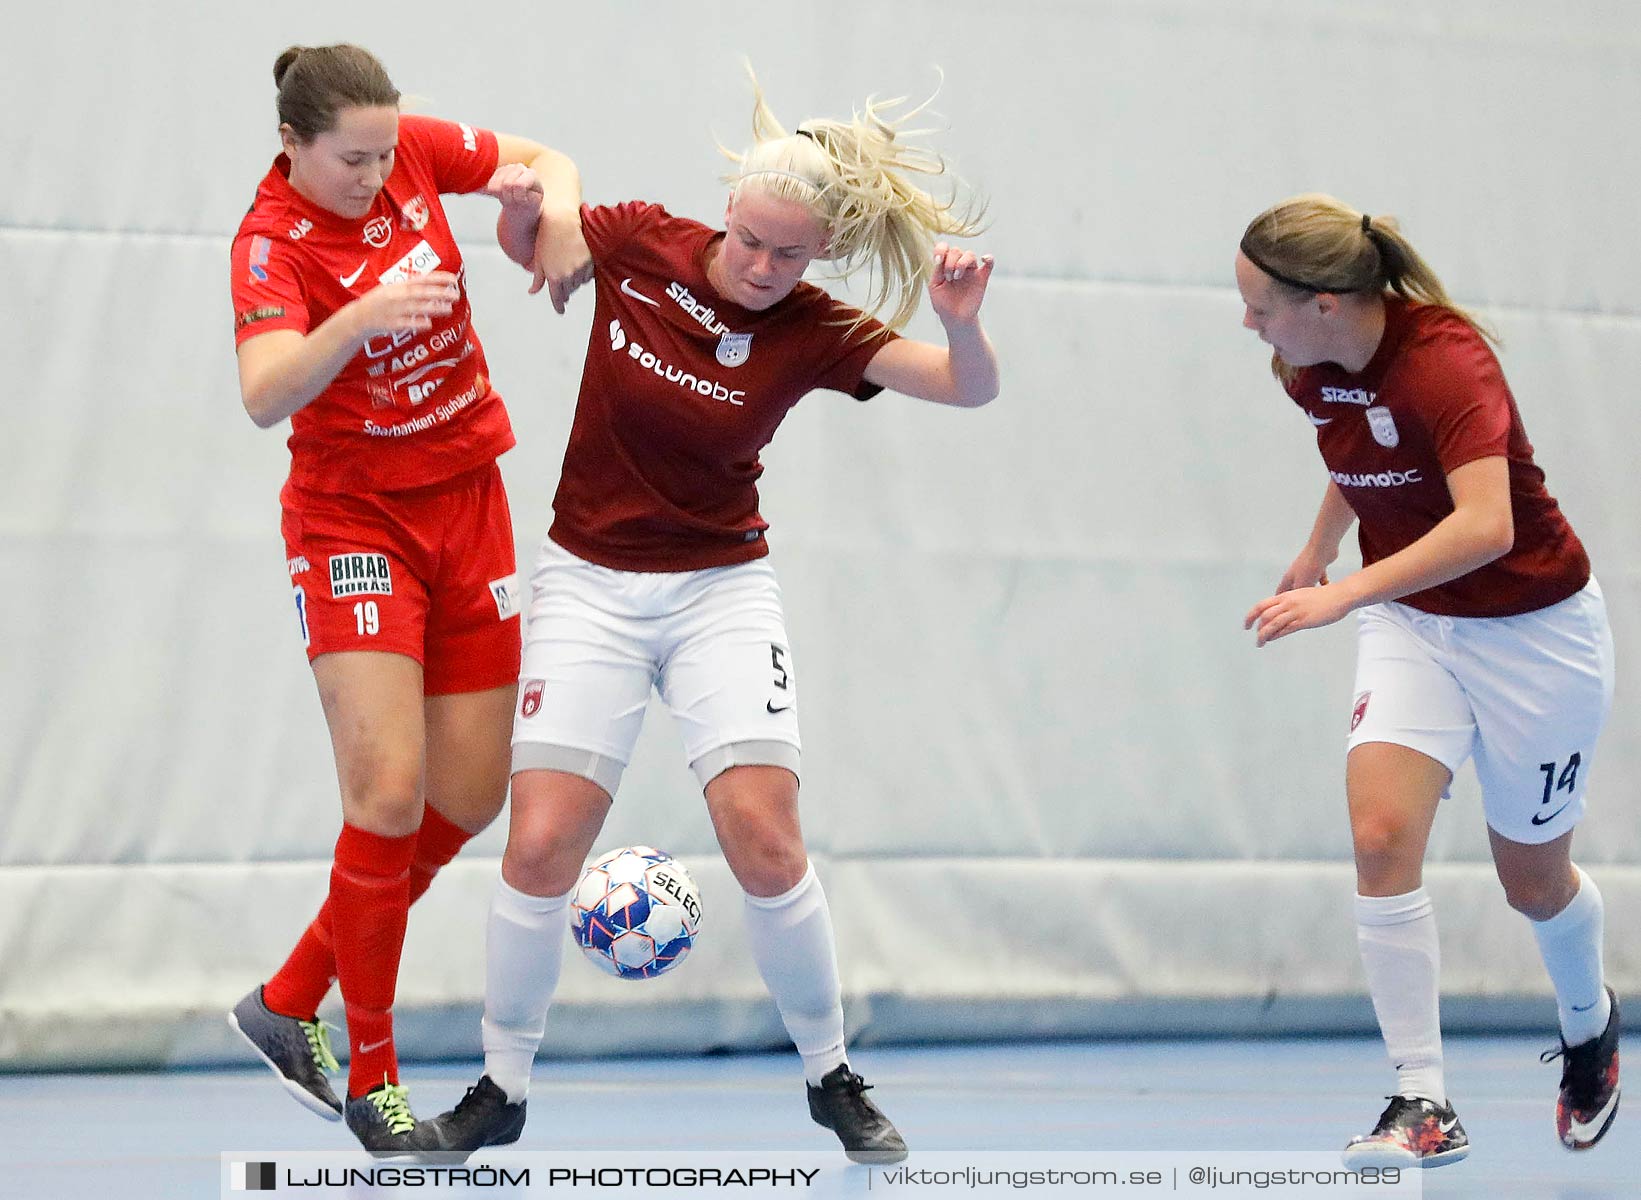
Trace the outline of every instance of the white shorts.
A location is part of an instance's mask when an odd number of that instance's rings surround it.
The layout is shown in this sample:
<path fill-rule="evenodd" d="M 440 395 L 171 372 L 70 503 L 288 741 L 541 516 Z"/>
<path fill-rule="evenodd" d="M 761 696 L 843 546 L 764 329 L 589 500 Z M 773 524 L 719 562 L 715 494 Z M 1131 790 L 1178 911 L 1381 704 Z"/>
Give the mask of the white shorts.
<path fill-rule="evenodd" d="M 644 573 L 613 570 L 584 561 L 547 539 L 543 542 L 534 573 L 513 736 L 513 772 L 545 768 L 581 775 L 614 796 L 639 734 L 651 689 L 655 687 L 681 727 L 688 761 L 703 786 L 731 765 L 775 765 L 798 773 L 800 761 L 796 682 L 777 581 L 767 560 L 688 572 Z"/>
<path fill-rule="evenodd" d="M 1587 783 L 1597 739 L 1610 708 L 1614 688 L 1613 644 L 1601 590 L 1593 578 L 1584 589 L 1560 603 L 1530 613 L 1495 618 L 1455 618 L 1432 615 L 1395 602 L 1372 605 L 1359 612 L 1358 658 L 1349 747 L 1371 742 L 1395 743 L 1419 751 L 1455 772 L 1473 754 L 1488 826 L 1504 838 L 1529 845 L 1551 841 L 1572 829 L 1584 814 Z"/>

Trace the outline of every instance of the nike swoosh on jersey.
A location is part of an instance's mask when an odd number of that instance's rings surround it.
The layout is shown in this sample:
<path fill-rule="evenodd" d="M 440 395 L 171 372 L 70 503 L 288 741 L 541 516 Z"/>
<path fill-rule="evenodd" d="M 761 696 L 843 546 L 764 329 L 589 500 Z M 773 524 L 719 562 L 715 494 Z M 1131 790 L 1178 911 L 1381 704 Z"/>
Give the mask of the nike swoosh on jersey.
<path fill-rule="evenodd" d="M 625 277 L 620 286 L 620 290 L 626 294 L 649 305 L 659 307 L 659 302 L 635 290 L 631 285 L 631 277 Z"/>
<path fill-rule="evenodd" d="M 1306 414 L 1313 425 L 1319 427 L 1329 424 L 1334 419 L 1330 417 L 1322 418 L 1308 413 Z"/>
<path fill-rule="evenodd" d="M 1620 1092 L 1616 1087 L 1607 1102 L 1588 1123 L 1582 1122 L 1570 1116 L 1569 1123 L 1569 1134 L 1579 1142 L 1587 1141 L 1596 1136 L 1610 1117 L 1619 1100 Z"/>
<path fill-rule="evenodd" d="M 351 288 L 361 275 L 365 268 L 369 260 L 362 262 L 356 270 L 350 275 L 345 277 L 339 276 L 339 280 L 343 287 Z"/>

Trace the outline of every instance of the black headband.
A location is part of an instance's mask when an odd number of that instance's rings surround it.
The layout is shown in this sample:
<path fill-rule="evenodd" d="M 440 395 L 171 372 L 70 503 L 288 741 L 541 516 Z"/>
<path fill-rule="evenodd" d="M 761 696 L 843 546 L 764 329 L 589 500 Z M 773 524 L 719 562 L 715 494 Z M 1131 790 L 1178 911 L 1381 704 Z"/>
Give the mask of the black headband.
<path fill-rule="evenodd" d="M 1246 233 L 1239 246 L 1242 253 L 1255 267 L 1276 281 L 1294 289 L 1315 294 L 1347 294 L 1360 291 L 1376 290 L 1372 288 L 1361 288 L 1347 285 L 1333 286 L 1306 282 L 1281 273 L 1270 266 L 1251 250 L 1249 243 L 1249 237 Z M 1362 219 L 1362 229 L 1367 233 L 1371 218 L 1365 215 Z"/>
<path fill-rule="evenodd" d="M 1259 270 L 1276 281 L 1294 289 L 1316 294 L 1336 292 L 1342 290 L 1348 291 L 1353 289 L 1337 289 L 1318 286 L 1286 275 L 1274 269 L 1265 262 L 1250 248 L 1248 235 L 1244 235 L 1239 247 L 1244 256 Z"/>

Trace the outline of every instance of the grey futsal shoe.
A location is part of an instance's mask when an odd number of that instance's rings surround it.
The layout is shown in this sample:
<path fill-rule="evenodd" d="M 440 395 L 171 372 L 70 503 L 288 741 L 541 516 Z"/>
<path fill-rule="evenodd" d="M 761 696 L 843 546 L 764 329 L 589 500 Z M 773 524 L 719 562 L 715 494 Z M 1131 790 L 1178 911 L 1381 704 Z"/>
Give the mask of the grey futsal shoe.
<path fill-rule="evenodd" d="M 510 1103 L 505 1092 L 486 1074 L 474 1086 L 470 1087 L 453 1109 L 426 1123 L 433 1126 L 443 1149 L 455 1153 L 460 1160 L 482 1147 L 511 1144 L 518 1140 L 525 1125 L 527 1100 Z"/>
<path fill-rule="evenodd" d="M 833 1131 L 839 1138 L 849 1159 L 861 1163 L 886 1164 L 901 1161 L 907 1157 L 908 1151 L 904 1141 L 890 1121 L 864 1093 L 872 1087 L 843 1064 L 823 1076 L 820 1086 L 806 1085 L 810 1114 L 816 1123 Z"/>
<path fill-rule="evenodd" d="M 228 1022 L 241 1035 L 276 1074 L 287 1091 L 306 1108 L 327 1120 L 336 1121 L 342 1118 L 343 1106 L 326 1077 L 326 1072 L 339 1070 L 339 1065 L 331 1050 L 326 1026 L 318 1020 L 307 1021 L 271 1012 L 263 1001 L 263 990 L 260 985 L 243 998 L 228 1015 Z"/>
<path fill-rule="evenodd" d="M 419 1122 L 409 1107 L 407 1087 L 385 1082 L 362 1097 L 348 1097 L 345 1108 L 345 1122 L 365 1149 L 377 1158 L 425 1158 L 443 1149 L 433 1122 Z"/>

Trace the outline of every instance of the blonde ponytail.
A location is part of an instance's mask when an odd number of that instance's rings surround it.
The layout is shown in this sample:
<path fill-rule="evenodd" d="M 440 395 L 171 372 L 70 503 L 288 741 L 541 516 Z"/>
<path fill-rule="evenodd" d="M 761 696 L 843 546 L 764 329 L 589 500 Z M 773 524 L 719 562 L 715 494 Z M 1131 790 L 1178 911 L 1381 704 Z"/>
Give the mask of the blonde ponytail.
<path fill-rule="evenodd" d="M 1435 305 L 1456 313 L 1486 338 L 1497 343 L 1497 335 L 1452 300 L 1438 276 L 1405 238 L 1395 217 L 1362 215 L 1331 196 L 1317 192 L 1292 197 L 1266 210 L 1247 227 L 1240 248 L 1247 259 L 1290 291 L 1338 294 L 1390 291 L 1418 303 Z"/>

